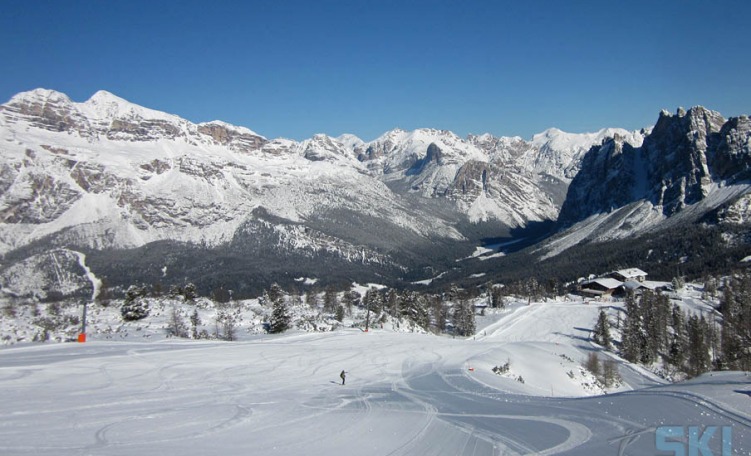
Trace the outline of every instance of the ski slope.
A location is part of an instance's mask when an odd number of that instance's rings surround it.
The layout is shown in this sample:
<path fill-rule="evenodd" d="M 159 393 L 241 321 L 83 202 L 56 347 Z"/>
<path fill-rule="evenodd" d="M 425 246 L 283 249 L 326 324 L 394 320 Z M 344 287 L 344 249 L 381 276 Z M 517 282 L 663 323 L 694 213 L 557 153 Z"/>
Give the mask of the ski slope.
<path fill-rule="evenodd" d="M 567 454 L 571 455 L 656 454 L 654 433 L 657 426 L 731 426 L 733 455 L 751 453 L 751 377 L 743 373 L 714 373 L 682 384 L 666 385 L 642 371 L 620 364 L 625 383 L 606 396 L 591 387 L 578 367 L 593 346 L 588 340 L 587 328 L 592 328 L 600 308 L 576 301 L 513 306 L 473 337 L 465 339 L 387 331 L 342 330 L 325 333 L 292 332 L 281 336 L 248 336 L 238 343 L 164 340 L 145 342 L 95 340 L 82 344 L 53 344 L 17 346 L 0 350 L 0 455 L 266 455 L 271 454 L 446 455 Z M 506 376 L 493 374 L 491 368 L 509 360 L 511 368 Z M 708 444 L 716 455 L 721 454 L 720 432 Z M 338 374 L 344 368 L 348 373 L 346 385 L 341 386 Z"/>

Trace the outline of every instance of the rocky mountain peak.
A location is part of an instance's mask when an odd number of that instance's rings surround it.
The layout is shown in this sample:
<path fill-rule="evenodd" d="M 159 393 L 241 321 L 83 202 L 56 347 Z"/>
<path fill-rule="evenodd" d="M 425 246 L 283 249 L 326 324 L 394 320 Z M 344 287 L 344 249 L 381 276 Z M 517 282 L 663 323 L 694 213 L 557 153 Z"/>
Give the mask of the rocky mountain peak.
<path fill-rule="evenodd" d="M 88 120 L 76 109 L 74 104 L 67 95 L 53 90 L 45 89 L 36 89 L 15 95 L 10 101 L 0 107 L 0 113 L 8 123 L 14 124 L 24 120 L 35 127 L 54 132 L 69 131 L 76 131 L 85 136 L 90 135 Z"/>
<path fill-rule="evenodd" d="M 115 95 L 105 90 L 99 90 L 90 97 L 85 103 L 89 105 L 110 105 L 131 106 L 132 104 L 126 100 Z"/>
<path fill-rule="evenodd" d="M 666 141 L 675 141 L 680 139 L 679 136 L 691 133 L 698 139 L 700 138 L 705 139 L 709 134 L 718 132 L 726 120 L 720 113 L 705 108 L 701 106 L 691 107 L 688 111 L 682 108 L 678 108 L 675 115 L 671 115 L 668 111 L 664 110 L 660 113 L 659 117 L 652 131 L 650 136 L 652 140 L 659 139 Z"/>
<path fill-rule="evenodd" d="M 33 90 L 19 93 L 12 97 L 7 104 L 13 106 L 13 105 L 17 106 L 35 104 L 43 104 L 47 103 L 56 104 L 68 104 L 72 103 L 69 97 L 65 94 L 51 89 L 38 88 Z"/>
<path fill-rule="evenodd" d="M 581 170 L 572 181 L 558 220 L 567 226 L 597 214 L 617 214 L 622 207 L 629 215 L 622 227 L 648 226 L 658 220 L 683 213 L 685 209 L 700 203 L 707 207 L 702 210 L 710 210 L 724 198 L 709 198 L 721 180 L 724 185 L 732 185 L 751 176 L 751 126 L 748 121 L 740 118 L 725 120 L 719 113 L 699 106 L 686 110 L 679 108 L 674 115 L 663 110 L 650 134 L 646 136 L 641 147 L 635 147 L 620 137 L 592 148 L 581 161 Z M 645 210 L 624 209 L 633 204 L 644 206 Z"/>

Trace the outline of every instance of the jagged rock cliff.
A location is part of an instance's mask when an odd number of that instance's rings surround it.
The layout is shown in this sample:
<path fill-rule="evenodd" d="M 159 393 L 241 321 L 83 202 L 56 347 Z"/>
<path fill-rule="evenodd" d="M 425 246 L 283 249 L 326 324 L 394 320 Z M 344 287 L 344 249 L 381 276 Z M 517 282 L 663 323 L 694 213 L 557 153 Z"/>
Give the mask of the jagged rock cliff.
<path fill-rule="evenodd" d="M 581 170 L 572 181 L 559 216 L 561 226 L 570 226 L 594 216 L 609 217 L 611 222 L 602 225 L 608 229 L 593 230 L 589 238 L 607 238 L 622 237 L 659 226 L 671 219 L 688 222 L 720 207 L 731 203 L 748 191 L 749 168 L 751 164 L 751 125 L 747 116 L 726 120 L 718 113 L 699 106 L 686 111 L 680 108 L 674 116 L 663 110 L 650 134 L 646 136 L 641 147 L 630 144 L 623 138 L 618 136 L 592 148 L 582 160 Z M 614 228 L 615 218 L 619 220 Z"/>

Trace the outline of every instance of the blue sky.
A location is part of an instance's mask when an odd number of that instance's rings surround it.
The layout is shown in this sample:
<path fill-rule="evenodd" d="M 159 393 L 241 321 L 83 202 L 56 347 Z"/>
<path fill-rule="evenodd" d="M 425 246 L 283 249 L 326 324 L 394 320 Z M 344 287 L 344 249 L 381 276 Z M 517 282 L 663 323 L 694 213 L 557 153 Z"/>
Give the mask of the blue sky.
<path fill-rule="evenodd" d="M 370 141 L 389 129 L 427 127 L 451 130 L 462 136 L 472 132 L 529 137 L 551 126 L 578 133 L 613 126 L 635 129 L 654 124 L 660 109 L 703 105 L 729 116 L 751 113 L 750 2 L 746 1 L 474 1 L 216 1 L 53 1 L 3 0 L 0 18 L 0 103 L 19 92 L 41 87 L 62 91 L 76 101 L 84 101 L 100 88 L 147 107 L 173 113 L 195 122 L 218 119 L 253 129 L 264 136 L 303 139 L 322 132 L 334 136 L 347 132 Z"/>

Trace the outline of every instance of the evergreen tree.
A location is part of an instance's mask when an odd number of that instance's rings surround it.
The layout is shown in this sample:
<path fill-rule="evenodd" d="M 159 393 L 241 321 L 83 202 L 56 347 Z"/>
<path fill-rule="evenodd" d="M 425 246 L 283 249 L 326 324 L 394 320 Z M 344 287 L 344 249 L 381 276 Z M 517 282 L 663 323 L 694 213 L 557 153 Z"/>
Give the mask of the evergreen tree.
<path fill-rule="evenodd" d="M 401 301 L 399 296 L 395 289 L 392 288 L 387 291 L 385 298 L 385 304 L 387 308 L 387 312 L 393 317 L 398 317 L 401 313 Z"/>
<path fill-rule="evenodd" d="M 671 324 L 672 332 L 668 352 L 667 362 L 678 370 L 683 370 L 686 359 L 686 353 L 688 346 L 688 339 L 684 312 L 676 305 L 672 309 Z"/>
<path fill-rule="evenodd" d="M 718 286 L 717 281 L 714 277 L 710 276 L 705 279 L 702 295 L 704 299 L 713 299 L 716 297 Z"/>
<path fill-rule="evenodd" d="M 747 274 L 727 281 L 720 304 L 720 310 L 723 316 L 723 320 L 721 332 L 721 364 L 723 368 L 734 370 L 751 370 L 751 354 L 748 349 L 751 345 L 751 277 Z"/>
<path fill-rule="evenodd" d="M 402 316 L 413 322 L 419 326 L 427 330 L 429 321 L 427 305 L 426 301 L 423 296 L 413 291 L 406 291 L 403 296 Z"/>
<path fill-rule="evenodd" d="M 284 297 L 284 292 L 280 286 L 276 283 L 273 283 L 270 287 L 267 294 L 269 300 L 271 305 Z"/>
<path fill-rule="evenodd" d="M 223 287 L 215 288 L 212 294 L 213 300 L 218 303 L 228 303 L 231 299 L 231 295 L 229 291 Z"/>
<path fill-rule="evenodd" d="M 184 298 L 186 302 L 192 303 L 196 299 L 197 295 L 197 290 L 195 284 L 189 282 L 183 287 L 182 292 Z"/>
<path fill-rule="evenodd" d="M 361 297 L 360 293 L 351 289 L 343 294 L 342 302 L 346 308 L 348 315 L 352 315 L 352 311 L 354 306 L 359 306 Z"/>
<path fill-rule="evenodd" d="M 695 377 L 705 372 L 709 371 L 710 363 L 709 349 L 706 334 L 707 334 L 706 321 L 702 318 L 693 315 L 689 318 L 688 327 L 687 374 L 691 377 Z"/>
<path fill-rule="evenodd" d="M 198 328 L 201 323 L 197 308 L 196 310 L 195 308 L 190 318 L 191 328 L 191 335 L 193 339 L 199 339 L 199 333 Z"/>
<path fill-rule="evenodd" d="M 269 333 L 280 333 L 286 331 L 289 327 L 291 319 L 288 310 L 286 300 L 282 297 L 278 297 L 277 300 L 272 303 L 272 313 L 270 321 L 270 326 Z"/>
<path fill-rule="evenodd" d="M 452 284 L 448 292 L 448 300 L 453 301 L 451 302 L 456 302 L 465 297 L 463 291 L 456 284 Z"/>
<path fill-rule="evenodd" d="M 308 289 L 305 293 L 305 302 L 311 309 L 318 310 L 319 305 L 319 301 L 318 292 L 316 289 Z"/>
<path fill-rule="evenodd" d="M 364 302 L 366 309 L 366 329 L 369 329 L 370 325 L 371 315 L 376 312 L 382 307 L 383 303 L 382 297 L 378 290 L 374 287 L 372 287 L 367 290 L 364 298 Z"/>
<path fill-rule="evenodd" d="M 535 277 L 530 277 L 525 284 L 525 291 L 528 298 L 528 306 L 533 300 L 538 301 L 540 294 L 540 287 L 538 282 Z"/>
<path fill-rule="evenodd" d="M 641 361 L 647 364 L 655 362 L 658 358 L 660 353 L 664 351 L 667 345 L 668 337 L 667 327 L 670 315 L 670 306 L 668 296 L 657 293 L 657 294 L 647 290 L 643 294 L 640 301 L 639 312 L 643 318 L 641 322 L 644 335 L 644 342 L 645 342 L 641 356 Z"/>
<path fill-rule="evenodd" d="M 612 349 L 612 341 L 610 333 L 610 325 L 605 310 L 601 308 L 598 318 L 598 320 L 593 330 L 593 341 L 608 350 Z"/>
<path fill-rule="evenodd" d="M 335 316 L 336 320 L 340 322 L 342 322 L 345 315 L 345 311 L 344 306 L 340 305 L 338 305 L 336 309 Z"/>
<path fill-rule="evenodd" d="M 302 305 L 302 299 L 296 289 L 290 292 L 289 301 L 290 308 L 291 307 L 298 307 Z"/>
<path fill-rule="evenodd" d="M 503 295 L 503 290 L 501 286 L 492 286 L 490 289 L 490 308 L 504 308 L 505 306 Z"/>
<path fill-rule="evenodd" d="M 626 298 L 626 317 L 623 325 L 622 338 L 622 347 L 623 357 L 631 362 L 639 362 L 642 358 L 644 339 L 642 332 L 641 321 L 638 304 L 633 293 L 629 292 Z"/>
<path fill-rule="evenodd" d="M 324 312 L 329 313 L 335 313 L 339 303 L 336 290 L 331 286 L 327 286 L 324 293 L 323 304 Z"/>
<path fill-rule="evenodd" d="M 121 310 L 121 315 L 124 321 L 135 321 L 143 319 L 149 315 L 150 309 L 147 301 L 143 299 L 144 293 L 144 289 L 135 285 L 131 285 L 126 292 L 126 295 Z"/>
<path fill-rule="evenodd" d="M 461 336 L 468 336 L 474 334 L 476 330 L 475 322 L 474 307 L 467 299 L 462 298 L 454 304 L 452 317 L 455 330 L 456 333 Z"/>
<path fill-rule="evenodd" d="M 440 295 L 434 295 L 429 298 L 430 315 L 438 332 L 443 332 L 446 328 L 447 313 L 446 308 Z"/>

